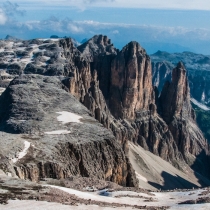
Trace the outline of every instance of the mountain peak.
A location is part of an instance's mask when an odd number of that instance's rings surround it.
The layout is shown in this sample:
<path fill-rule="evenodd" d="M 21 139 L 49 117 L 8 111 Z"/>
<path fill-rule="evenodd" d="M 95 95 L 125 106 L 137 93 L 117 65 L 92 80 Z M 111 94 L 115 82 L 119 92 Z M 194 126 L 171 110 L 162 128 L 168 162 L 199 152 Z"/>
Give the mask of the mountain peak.
<path fill-rule="evenodd" d="M 15 41 L 20 40 L 15 37 L 8 35 L 5 37 L 5 40 L 7 40 Z"/>
<path fill-rule="evenodd" d="M 116 50 L 111 42 L 111 41 L 107 36 L 103 35 L 96 35 L 90 39 L 86 42 L 79 46 L 78 49 L 83 55 L 85 57 L 90 61 L 93 61 L 95 56 L 101 54 L 111 54 L 114 53 L 115 55 L 117 50 Z"/>

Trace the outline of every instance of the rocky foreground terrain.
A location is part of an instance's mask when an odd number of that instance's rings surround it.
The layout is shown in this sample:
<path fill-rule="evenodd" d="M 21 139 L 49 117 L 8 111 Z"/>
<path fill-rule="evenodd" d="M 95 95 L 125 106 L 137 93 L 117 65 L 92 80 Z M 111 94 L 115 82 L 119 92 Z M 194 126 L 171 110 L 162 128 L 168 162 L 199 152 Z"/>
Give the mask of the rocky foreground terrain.
<path fill-rule="evenodd" d="M 34 205 L 34 201 L 25 200 L 40 200 L 43 209 L 48 205 L 46 201 L 70 205 L 79 205 L 77 209 L 85 209 L 83 205 L 97 205 L 90 208 L 102 207 L 109 209 L 113 207 L 119 208 L 156 209 L 179 208 L 179 203 L 198 203 L 202 208 L 203 203 L 208 203 L 208 190 L 199 190 L 184 194 L 174 193 L 161 193 L 153 194 L 140 188 L 156 191 L 158 189 L 168 190 L 204 187 L 210 186 L 209 155 L 209 145 L 195 121 L 196 115 L 190 104 L 190 87 L 185 67 L 182 62 L 178 62 L 170 74 L 171 79 L 165 82 L 161 92 L 152 83 L 152 69 L 151 60 L 144 49 L 136 42 L 130 42 L 120 51 L 115 48 L 107 36 L 97 35 L 76 48 L 70 38 L 58 39 L 18 41 L 0 40 L 0 136 L 1 202 L 7 204 L 5 208 L 17 208 L 17 205 Z M 58 209 L 66 207 L 53 203 Z M 92 187 L 103 181 L 102 186 Z M 85 187 L 88 192 L 82 193 Z M 103 194 L 109 197 L 104 200 Z M 169 200 L 164 200 L 167 194 Z"/>

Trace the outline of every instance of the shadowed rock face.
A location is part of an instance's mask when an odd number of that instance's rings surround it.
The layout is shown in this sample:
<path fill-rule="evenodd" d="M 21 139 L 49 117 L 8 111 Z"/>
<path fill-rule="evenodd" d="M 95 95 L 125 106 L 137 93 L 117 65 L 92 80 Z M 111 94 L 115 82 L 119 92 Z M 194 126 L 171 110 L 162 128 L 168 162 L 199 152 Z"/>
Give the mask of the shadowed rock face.
<path fill-rule="evenodd" d="M 157 63 L 152 62 L 152 79 L 153 85 L 157 87 L 159 92 L 161 92 L 164 85 L 166 81 L 171 81 L 172 73 L 172 71 L 174 67 L 173 65 L 167 62 L 163 61 L 159 62 L 155 62 Z"/>

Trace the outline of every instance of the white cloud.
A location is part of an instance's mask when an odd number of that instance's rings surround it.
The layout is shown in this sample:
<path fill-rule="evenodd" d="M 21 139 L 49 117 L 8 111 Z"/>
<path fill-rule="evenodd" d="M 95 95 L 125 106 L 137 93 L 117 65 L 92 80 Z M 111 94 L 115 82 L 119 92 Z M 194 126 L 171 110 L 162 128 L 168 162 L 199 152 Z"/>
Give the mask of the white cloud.
<path fill-rule="evenodd" d="M 0 25 L 4 25 L 6 22 L 12 19 L 14 19 L 14 16 L 17 15 L 23 16 L 25 13 L 25 11 L 19 9 L 19 5 L 16 3 L 11 3 L 10 1 L 6 1 L 1 4 L 0 5 Z"/>
<path fill-rule="evenodd" d="M 7 19 L 7 18 L 3 10 L 0 8 L 0 25 L 4 25 L 6 23 Z"/>
<path fill-rule="evenodd" d="M 83 29 L 82 28 L 78 26 L 73 23 L 69 23 L 67 29 L 68 27 L 69 31 L 71 31 L 73 33 L 79 33 L 83 32 Z"/>
<path fill-rule="evenodd" d="M 103 33 L 105 34 L 118 36 L 122 39 L 126 38 L 136 40 L 134 39 L 138 38 L 144 41 L 149 40 L 147 41 L 154 40 L 163 41 L 175 39 L 179 40 L 206 40 L 210 41 L 210 30 L 208 29 L 197 28 L 175 27 L 152 26 L 148 25 L 127 24 L 121 23 L 106 23 L 89 20 L 79 21 L 73 21 L 68 18 L 61 20 L 52 16 L 52 17 L 42 21 L 28 21 L 24 23 L 16 22 L 9 21 L 7 25 L 1 27 L 9 28 L 13 28 L 16 32 L 26 30 L 32 30 L 35 32 L 39 32 L 44 34 L 45 32 L 52 33 L 60 33 L 64 35 L 79 34 L 84 37 L 89 36 L 93 34 L 98 34 Z"/>
<path fill-rule="evenodd" d="M 117 30 L 112 31 L 113 34 L 119 34 L 119 31 Z"/>
<path fill-rule="evenodd" d="M 28 39 L 31 38 L 45 38 L 49 37 L 53 34 L 63 37 L 66 36 L 70 36 L 75 38 L 79 41 L 85 38 L 90 38 L 96 34 L 103 34 L 108 36 L 116 43 L 117 47 L 121 47 L 127 43 L 131 41 L 138 41 L 141 43 L 168 43 L 177 44 L 181 46 L 184 46 L 190 49 L 196 49 L 195 53 L 196 52 L 210 54 L 209 46 L 210 42 L 210 29 L 195 28 L 179 27 L 165 27 L 161 26 L 139 25 L 135 24 L 113 23 L 107 23 L 94 21 L 90 20 L 78 21 L 73 21 L 68 18 L 61 20 L 53 16 L 45 20 L 41 21 L 30 21 L 22 22 L 14 21 L 11 19 L 6 20 L 1 19 L 1 14 L 5 15 L 1 9 L 0 12 L 0 30 L 3 37 L 9 34 L 18 38 Z M 7 24 L 4 22 L 7 21 Z"/>
<path fill-rule="evenodd" d="M 88 6 L 105 7 L 115 7 L 136 8 L 159 8 L 172 9 L 203 10 L 210 10 L 210 1 L 208 0 L 161 0 L 157 1 L 153 0 L 104 0 L 53 0 L 31 0 L 30 2 L 25 0 L 9 0 L 14 3 L 18 3 L 21 6 L 26 7 L 30 7 L 31 5 L 35 6 L 40 7 L 41 4 L 42 7 L 47 6 L 49 6 L 48 7 L 57 5 L 58 6 L 74 6 L 79 7 L 79 8 Z"/>
<path fill-rule="evenodd" d="M 23 16 L 24 16 L 26 12 L 25 10 L 21 10 L 19 9 L 19 5 L 17 3 L 13 3 L 9 1 L 5 1 L 3 4 L 2 8 L 5 13 L 8 17 L 16 15 Z"/>
<path fill-rule="evenodd" d="M 115 0 L 117 1 L 113 2 L 113 6 L 123 7 L 142 8 L 156 8 L 175 9 L 181 9 L 192 10 L 190 9 L 197 10 L 210 10 L 210 1 L 208 0 L 161 0 L 157 1 L 151 0 L 129 0 L 131 1 L 123 0 Z"/>

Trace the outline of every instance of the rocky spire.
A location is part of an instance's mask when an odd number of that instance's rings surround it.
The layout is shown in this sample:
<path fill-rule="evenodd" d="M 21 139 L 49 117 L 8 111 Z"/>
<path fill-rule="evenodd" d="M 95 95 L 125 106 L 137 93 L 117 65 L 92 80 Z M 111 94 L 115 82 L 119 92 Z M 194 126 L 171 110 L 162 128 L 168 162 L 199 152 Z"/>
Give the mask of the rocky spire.
<path fill-rule="evenodd" d="M 199 173 L 205 175 L 209 176 L 209 171 L 207 166 L 209 162 L 208 157 L 209 153 L 208 144 L 199 128 L 194 120 L 195 116 L 194 110 L 192 108 L 190 102 L 190 91 L 185 67 L 184 67 L 183 63 L 179 62 L 176 68 L 173 69 L 172 76 L 172 82 L 166 82 L 162 91 L 160 98 L 161 115 L 164 120 L 168 125 L 169 130 L 172 134 L 174 140 L 186 163 L 191 166 L 195 171 L 199 169 Z"/>
<path fill-rule="evenodd" d="M 176 68 L 175 67 L 172 73 L 172 80 L 170 84 L 170 82 L 166 82 L 164 86 L 160 97 L 161 109 L 162 113 L 161 114 L 164 120 L 168 123 L 172 121 L 174 116 L 179 117 L 191 117 L 190 95 L 188 82 L 186 74 L 186 70 L 182 62 L 179 62 Z"/>
<path fill-rule="evenodd" d="M 131 42 L 123 48 L 118 54 L 112 63 L 111 70 L 110 99 L 109 104 L 110 110 L 117 119 L 121 118 L 122 119 L 134 119 L 136 115 L 136 112 L 144 109 L 147 110 L 149 109 L 149 105 L 154 102 L 152 83 L 151 68 L 151 64 L 150 59 L 145 50 L 136 42 Z"/>

